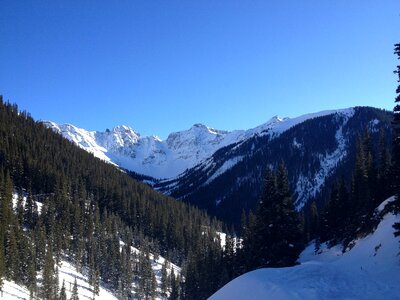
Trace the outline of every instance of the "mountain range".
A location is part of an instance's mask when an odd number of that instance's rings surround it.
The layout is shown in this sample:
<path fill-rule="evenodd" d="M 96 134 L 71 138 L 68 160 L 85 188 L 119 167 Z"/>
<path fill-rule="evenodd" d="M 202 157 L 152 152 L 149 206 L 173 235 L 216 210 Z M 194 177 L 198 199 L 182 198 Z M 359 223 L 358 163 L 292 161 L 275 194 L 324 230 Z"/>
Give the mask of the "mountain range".
<path fill-rule="evenodd" d="M 143 179 L 161 192 L 194 204 L 229 223 L 238 224 L 241 211 L 255 208 L 262 190 L 262 178 L 267 167 L 276 168 L 280 162 L 286 162 L 296 208 L 300 210 L 313 200 L 319 201 L 328 191 L 336 176 L 345 175 L 344 169 L 354 160 L 357 137 L 363 134 L 366 128 L 370 131 L 374 139 L 378 139 L 381 128 L 389 137 L 391 113 L 371 107 L 356 107 L 307 114 L 296 118 L 283 118 L 276 116 L 258 127 L 246 130 L 225 131 L 212 128 L 202 124 L 195 124 L 188 130 L 171 133 L 164 142 L 156 136 L 142 137 L 130 127 L 122 125 L 103 132 L 85 130 L 69 124 L 58 124 L 48 121 L 42 122 L 48 127 L 97 157 L 132 172 L 137 179 Z"/>
<path fill-rule="evenodd" d="M 43 121 L 45 125 L 87 151 L 92 153 L 97 157 L 131 171 L 158 179 L 169 179 L 177 177 L 185 171 L 203 162 L 213 155 L 216 151 L 226 146 L 243 142 L 254 136 L 261 136 L 267 134 L 276 136 L 290 128 L 308 119 L 335 113 L 351 113 L 351 108 L 341 110 L 333 110 L 304 115 L 293 119 L 275 116 L 265 123 L 253 129 L 228 131 L 215 129 L 202 124 L 195 124 L 188 130 L 170 133 L 165 141 L 156 136 L 149 136 L 143 137 L 129 126 L 123 125 L 116 126 L 112 130 L 107 129 L 103 132 L 83 129 L 70 124 L 59 124 L 49 121 Z"/>

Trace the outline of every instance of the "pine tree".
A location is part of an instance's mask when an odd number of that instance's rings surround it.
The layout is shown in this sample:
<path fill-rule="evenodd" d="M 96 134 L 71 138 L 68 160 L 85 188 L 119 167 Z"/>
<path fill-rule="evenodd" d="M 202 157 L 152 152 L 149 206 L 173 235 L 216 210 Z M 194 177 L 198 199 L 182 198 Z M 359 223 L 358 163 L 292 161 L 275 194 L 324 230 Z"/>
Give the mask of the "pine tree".
<path fill-rule="evenodd" d="M 29 190 L 28 193 L 24 209 L 24 221 L 25 225 L 29 228 L 33 228 L 35 225 L 37 221 L 38 216 L 38 212 L 37 205 L 33 198 L 33 196 L 31 190 Z"/>
<path fill-rule="evenodd" d="M 59 298 L 57 299 L 62 300 L 67 300 L 66 290 L 65 285 L 65 280 L 63 280 L 62 286 L 60 292 Z"/>
<path fill-rule="evenodd" d="M 156 290 L 156 280 L 155 275 L 152 269 L 150 260 L 149 253 L 147 250 L 146 253 L 141 254 L 139 257 L 140 270 L 139 289 L 139 297 L 140 297 L 147 300 L 148 299 L 153 299 L 155 298 Z"/>
<path fill-rule="evenodd" d="M 179 298 L 179 278 L 177 277 L 175 277 L 174 269 L 172 267 L 171 274 L 171 291 L 170 295 L 168 299 L 171 300 L 178 300 Z"/>
<path fill-rule="evenodd" d="M 393 175 L 394 189 L 396 197 L 396 203 L 397 211 L 400 212 L 400 83 L 395 91 L 397 95 L 395 99 L 396 104 L 393 110 L 394 114 L 392 123 L 393 129 Z M 393 225 L 396 230 L 395 235 L 398 236 L 400 235 L 400 222 Z M 395 53 L 400 60 L 400 43 L 395 45 Z M 400 66 L 399 64 L 394 72 L 398 75 L 398 82 L 400 82 Z"/>
<path fill-rule="evenodd" d="M 19 268 L 18 267 L 18 262 L 19 255 L 17 242 L 16 237 L 15 226 L 10 227 L 10 228 L 6 237 L 6 261 L 7 265 L 6 272 L 7 277 L 11 279 L 12 280 L 19 282 L 18 273 Z"/>
<path fill-rule="evenodd" d="M 70 300 L 79 300 L 78 291 L 78 287 L 76 277 L 75 279 L 71 295 Z"/>
<path fill-rule="evenodd" d="M 18 192 L 17 199 L 17 208 L 16 206 L 17 219 L 20 226 L 24 225 L 23 224 L 24 214 L 24 210 L 23 197 Z"/>
<path fill-rule="evenodd" d="M 274 243 L 272 247 L 272 252 L 275 253 L 275 262 L 271 265 L 278 266 L 289 266 L 295 264 L 296 261 L 303 247 L 302 230 L 300 223 L 299 217 L 295 210 L 292 200 L 289 184 L 287 171 L 285 166 L 282 162 L 277 173 L 277 193 L 278 205 L 275 216 L 276 220 L 276 226 L 271 227 L 277 231 L 277 237 L 279 242 Z"/>
<path fill-rule="evenodd" d="M 222 280 L 222 285 L 223 285 L 229 280 L 234 277 L 234 276 L 236 272 L 235 251 L 235 239 L 231 237 L 231 236 L 227 234 L 226 237 L 225 247 L 223 257 L 223 263 L 227 273 L 226 276 L 226 280 Z"/>
<path fill-rule="evenodd" d="M 167 260 L 165 260 L 162 266 L 161 271 L 161 296 L 164 300 L 167 296 L 167 294 L 169 287 L 169 277 L 167 271 Z"/>
<path fill-rule="evenodd" d="M 0 240 L 0 292 L 2 297 L 3 295 L 3 289 L 5 273 L 5 263 L 4 246 L 3 241 Z"/>
<path fill-rule="evenodd" d="M 55 282 L 56 278 L 56 275 L 54 265 L 55 265 L 53 256 L 53 252 L 51 246 L 48 246 L 46 253 L 45 262 L 42 277 L 42 297 L 49 300 L 56 299 L 57 295 L 57 289 L 58 283 Z"/>
<path fill-rule="evenodd" d="M 27 261 L 28 261 L 27 271 L 28 275 L 28 279 L 26 284 L 29 290 L 31 295 L 36 295 L 37 293 L 37 274 L 36 270 L 37 266 L 36 261 L 36 248 L 33 242 L 29 245 Z M 33 240 L 33 235 L 31 232 L 31 240 Z"/>
<path fill-rule="evenodd" d="M 299 217 L 294 208 L 288 182 L 287 172 L 283 162 L 279 167 L 278 171 L 276 175 L 270 170 L 267 171 L 264 182 L 264 193 L 256 214 L 256 221 L 254 225 L 250 227 L 251 236 L 245 247 L 248 248 L 247 253 L 251 253 L 252 257 L 249 267 L 252 269 L 262 267 L 282 267 L 294 265 L 303 246 L 303 236 Z"/>
<path fill-rule="evenodd" d="M 308 235 L 307 240 L 312 240 L 317 238 L 319 234 L 319 214 L 317 206 L 315 201 L 313 201 L 310 206 L 309 210 L 309 214 L 307 219 L 308 221 Z"/>
<path fill-rule="evenodd" d="M 378 175 L 377 194 L 380 195 L 384 199 L 389 198 L 391 191 L 391 182 L 392 178 L 390 177 L 391 161 L 390 155 L 386 145 L 385 136 L 385 132 L 383 128 L 381 128 L 379 139 L 379 166 Z"/>

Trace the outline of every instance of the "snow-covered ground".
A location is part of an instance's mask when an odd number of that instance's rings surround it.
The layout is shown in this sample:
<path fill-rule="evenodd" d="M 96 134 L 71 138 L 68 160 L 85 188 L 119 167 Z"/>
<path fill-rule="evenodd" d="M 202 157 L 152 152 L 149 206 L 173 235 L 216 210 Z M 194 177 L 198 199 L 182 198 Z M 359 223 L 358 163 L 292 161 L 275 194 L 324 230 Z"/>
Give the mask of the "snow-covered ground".
<path fill-rule="evenodd" d="M 392 225 L 400 220 L 400 215 L 387 214 L 380 223 L 375 232 L 364 238 L 356 241 L 354 247 L 343 254 L 340 247 L 333 247 L 329 249 L 324 245 L 319 252 L 315 253 L 313 244 L 306 248 L 302 253 L 299 260 L 301 264 L 297 266 L 286 268 L 269 268 L 261 269 L 247 273 L 235 279 L 226 285 L 211 297 L 210 300 L 238 299 L 242 300 L 275 299 L 400 299 L 400 249 L 399 238 L 394 238 Z"/>
<path fill-rule="evenodd" d="M 72 265 L 65 261 L 62 261 L 61 265 L 59 268 L 59 280 L 60 290 L 62 285 L 63 281 L 65 281 L 66 294 L 68 300 L 70 298 L 74 283 L 75 279 L 77 280 L 79 299 L 93 299 L 93 288 L 89 285 L 87 277 L 81 274 L 76 272 L 76 269 Z M 8 299 L 12 300 L 17 299 L 30 299 L 30 295 L 28 290 L 24 287 L 18 285 L 13 282 L 5 281 L 3 289 L 3 295 L 0 294 L 0 299 Z M 110 300 L 117 299 L 111 292 L 107 290 L 103 287 L 101 287 L 98 297 L 96 294 L 95 299 L 102 300 Z"/>
<path fill-rule="evenodd" d="M 256 135 L 264 135 L 268 134 L 272 137 L 277 136 L 292 127 L 306 120 L 336 113 L 350 116 L 354 114 L 354 109 L 331 110 L 308 114 L 294 118 L 282 118 L 275 116 L 265 123 L 253 129 L 228 131 L 214 129 L 202 124 L 196 124 L 187 130 L 171 133 L 166 140 L 162 140 L 156 136 L 142 137 L 130 127 L 122 125 L 104 132 L 90 131 L 76 127 L 70 124 L 58 124 L 48 121 L 43 121 L 44 125 L 52 129 L 80 147 L 103 160 L 140 174 L 151 176 L 158 179 L 175 178 L 186 170 L 195 166 L 211 157 L 217 150 L 229 145 L 242 142 Z M 237 163 L 237 161 L 231 161 L 219 171 L 222 172 Z"/>
<path fill-rule="evenodd" d="M 93 299 L 93 289 L 89 284 L 87 276 L 83 275 L 82 273 L 78 273 L 73 265 L 66 261 L 62 261 L 59 267 L 59 285 L 61 290 L 62 282 L 65 281 L 66 294 L 68 300 L 70 298 L 75 279 L 77 280 L 79 299 Z M 8 299 L 12 300 L 17 299 L 24 299 L 28 300 L 30 295 L 28 289 L 9 281 L 5 281 L 3 288 L 3 296 L 0 292 L 0 299 Z M 161 285 L 161 269 L 165 259 L 161 256 L 155 261 L 153 255 L 149 255 L 152 262 L 152 267 L 156 277 L 157 283 Z M 96 300 L 110 300 L 117 299 L 113 292 L 101 285 L 99 295 L 94 296 Z M 170 274 L 172 267 L 175 274 L 180 274 L 181 269 L 175 265 L 171 263 L 171 268 L 166 270 Z M 132 251 L 139 252 L 135 247 Z M 161 299 L 160 297 L 155 299 Z"/>

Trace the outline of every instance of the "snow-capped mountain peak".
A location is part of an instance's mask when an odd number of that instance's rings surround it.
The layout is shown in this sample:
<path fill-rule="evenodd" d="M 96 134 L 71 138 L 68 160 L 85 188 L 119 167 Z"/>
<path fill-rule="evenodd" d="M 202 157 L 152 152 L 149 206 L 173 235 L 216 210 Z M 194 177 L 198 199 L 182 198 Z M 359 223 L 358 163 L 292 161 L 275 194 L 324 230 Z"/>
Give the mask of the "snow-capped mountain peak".
<path fill-rule="evenodd" d="M 95 136 L 97 141 L 106 149 L 113 150 L 117 151 L 120 148 L 129 148 L 138 143 L 140 138 L 140 134 L 136 133 L 133 129 L 128 126 L 124 125 L 114 127 L 111 132 L 107 130 L 104 132 L 95 132 Z"/>
<path fill-rule="evenodd" d="M 102 159 L 138 173 L 157 178 L 174 178 L 185 171 L 208 159 L 218 150 L 226 146 L 242 142 L 256 135 L 264 135 L 269 134 L 273 137 L 307 119 L 338 112 L 342 113 L 348 110 L 338 110 L 336 111 L 327 111 L 306 115 L 292 119 L 275 116 L 265 123 L 253 129 L 228 131 L 215 129 L 200 123 L 195 124 L 187 130 L 171 133 L 165 141 L 156 136 L 143 137 L 129 126 L 123 125 L 117 126 L 112 129 L 103 132 L 95 131 L 88 131 L 69 124 L 60 125 L 53 122 L 46 121 L 42 122 L 48 127 L 59 133 L 69 140 L 98 157 Z"/>

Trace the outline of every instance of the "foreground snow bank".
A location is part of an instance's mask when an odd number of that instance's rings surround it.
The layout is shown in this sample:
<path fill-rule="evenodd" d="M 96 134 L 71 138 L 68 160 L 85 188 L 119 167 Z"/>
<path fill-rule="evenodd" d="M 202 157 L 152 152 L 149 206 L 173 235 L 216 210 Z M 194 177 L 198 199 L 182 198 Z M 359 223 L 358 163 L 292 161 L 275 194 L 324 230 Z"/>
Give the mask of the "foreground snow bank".
<path fill-rule="evenodd" d="M 388 213 L 381 222 L 374 233 L 355 242 L 355 246 L 349 251 L 343 254 L 339 247 L 325 248 L 319 254 L 314 254 L 314 244 L 304 250 L 300 257 L 301 265 L 288 268 L 269 268 L 256 270 L 243 275 L 230 282 L 212 296 L 209 300 L 238 299 L 242 300 L 269 299 L 400 299 L 400 269 L 399 238 L 394 238 L 392 224 L 400 221 L 400 217 Z"/>

